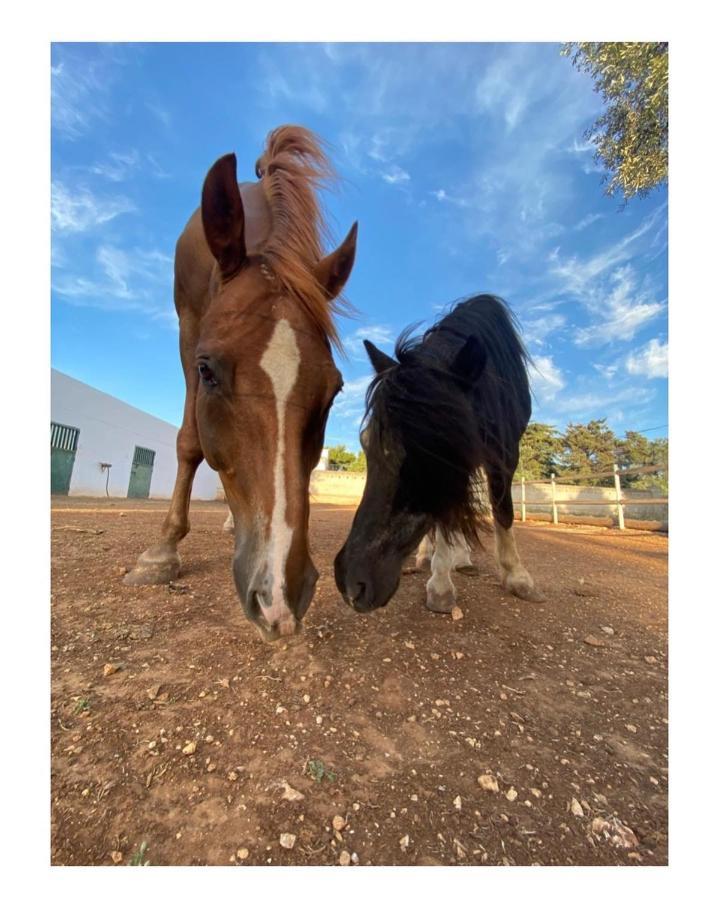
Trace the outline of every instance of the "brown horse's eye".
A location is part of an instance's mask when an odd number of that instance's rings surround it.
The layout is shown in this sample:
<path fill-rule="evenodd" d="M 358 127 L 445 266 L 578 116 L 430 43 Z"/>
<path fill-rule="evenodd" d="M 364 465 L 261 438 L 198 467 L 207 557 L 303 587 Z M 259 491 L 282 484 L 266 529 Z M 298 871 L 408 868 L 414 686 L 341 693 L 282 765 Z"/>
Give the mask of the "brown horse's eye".
<path fill-rule="evenodd" d="M 202 362 L 198 364 L 198 373 L 204 385 L 211 387 L 217 385 L 217 381 L 211 368 L 206 363 Z"/>

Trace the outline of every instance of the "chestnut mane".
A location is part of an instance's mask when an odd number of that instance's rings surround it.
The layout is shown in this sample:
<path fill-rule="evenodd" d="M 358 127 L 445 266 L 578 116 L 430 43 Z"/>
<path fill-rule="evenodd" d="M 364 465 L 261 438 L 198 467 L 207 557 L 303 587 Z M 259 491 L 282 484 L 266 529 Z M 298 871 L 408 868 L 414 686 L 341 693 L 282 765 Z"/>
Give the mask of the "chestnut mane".
<path fill-rule="evenodd" d="M 325 291 L 314 276 L 314 267 L 324 254 L 323 244 L 328 235 L 324 213 L 318 201 L 317 191 L 328 186 L 336 180 L 336 175 L 319 138 L 309 130 L 296 125 L 284 125 L 268 134 L 265 150 L 256 163 L 256 173 L 262 184 L 272 216 L 272 230 L 260 253 L 284 287 L 305 309 L 310 319 L 326 339 L 341 352 L 341 345 L 333 315 L 335 309 L 349 306 L 344 300 L 330 302 Z"/>

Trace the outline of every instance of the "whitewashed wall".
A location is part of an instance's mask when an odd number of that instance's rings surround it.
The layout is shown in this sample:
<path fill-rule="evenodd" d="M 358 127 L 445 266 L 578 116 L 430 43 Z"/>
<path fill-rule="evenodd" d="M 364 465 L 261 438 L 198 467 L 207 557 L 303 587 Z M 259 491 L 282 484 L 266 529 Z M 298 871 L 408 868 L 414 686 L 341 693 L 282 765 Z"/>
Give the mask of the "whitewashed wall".
<path fill-rule="evenodd" d="M 105 488 L 107 473 L 100 468 L 100 462 L 111 462 L 108 493 L 113 497 L 126 497 L 135 445 L 156 451 L 150 489 L 150 498 L 170 498 L 177 469 L 175 444 L 178 428 L 53 369 L 51 373 L 51 418 L 53 422 L 78 428 L 80 433 L 69 493 L 76 496 L 106 496 Z M 192 495 L 194 499 L 212 500 L 216 498 L 220 483 L 217 474 L 203 461 L 195 477 Z"/>

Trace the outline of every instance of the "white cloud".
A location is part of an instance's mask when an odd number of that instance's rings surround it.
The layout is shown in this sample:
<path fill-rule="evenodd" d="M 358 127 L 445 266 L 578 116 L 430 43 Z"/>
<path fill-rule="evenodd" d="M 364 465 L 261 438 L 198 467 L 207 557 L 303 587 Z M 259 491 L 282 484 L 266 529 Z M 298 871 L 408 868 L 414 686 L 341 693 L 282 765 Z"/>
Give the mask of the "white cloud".
<path fill-rule="evenodd" d="M 443 188 L 437 189 L 439 190 L 429 192 L 431 196 L 435 197 L 440 203 L 447 203 L 461 207 L 466 207 L 470 205 L 468 200 L 465 198 L 448 194 Z"/>
<path fill-rule="evenodd" d="M 134 211 L 135 207 L 132 201 L 125 197 L 120 196 L 105 198 L 98 197 L 86 188 L 80 188 L 73 192 L 61 182 L 57 181 L 51 185 L 51 215 L 53 230 L 64 232 L 81 232 L 108 222 L 120 215 Z"/>
<path fill-rule="evenodd" d="M 563 327 L 566 323 L 566 317 L 558 313 L 552 313 L 535 319 L 522 321 L 522 331 L 527 342 L 534 343 L 541 346 L 549 334 Z"/>
<path fill-rule="evenodd" d="M 574 230 L 581 231 L 588 227 L 600 219 L 604 218 L 604 214 L 598 213 L 590 213 L 584 217 L 574 226 Z"/>
<path fill-rule="evenodd" d="M 387 171 L 382 173 L 382 179 L 389 184 L 399 184 L 407 182 L 410 180 L 410 175 L 405 170 L 395 164 Z"/>
<path fill-rule="evenodd" d="M 577 346 L 598 345 L 610 343 L 616 340 L 627 341 L 632 339 L 638 330 L 665 310 L 667 303 L 655 300 L 646 288 L 640 287 L 637 283 L 635 274 L 630 264 L 616 270 L 612 275 L 610 280 L 614 287 L 608 293 L 592 299 L 591 310 L 597 320 L 591 324 L 576 330 L 574 339 Z"/>
<path fill-rule="evenodd" d="M 374 375 L 368 374 L 345 382 L 340 393 L 335 399 L 332 409 L 332 416 L 341 419 L 350 419 L 354 425 L 359 425 L 364 415 L 365 409 L 365 397 L 367 389 Z"/>
<path fill-rule="evenodd" d="M 559 255 L 556 249 L 549 257 L 550 261 L 555 263 L 551 271 L 562 283 L 562 288 L 564 292 L 576 295 L 580 299 L 586 299 L 597 278 L 617 266 L 627 261 L 633 256 L 636 242 L 653 228 L 659 215 L 664 213 L 665 207 L 661 208 L 649 216 L 631 233 L 606 249 L 582 260 L 575 256 L 563 262 L 559 262 Z"/>
<path fill-rule="evenodd" d="M 105 161 L 95 163 L 90 169 L 92 173 L 108 179 L 115 182 L 125 181 L 138 166 L 140 162 L 140 155 L 135 149 L 124 153 L 116 152 L 111 152 Z"/>
<path fill-rule="evenodd" d="M 534 356 L 530 368 L 530 378 L 532 390 L 540 403 L 547 403 L 553 401 L 558 393 L 567 385 L 559 367 L 554 362 L 552 356 Z"/>
<path fill-rule="evenodd" d="M 346 350 L 356 359 L 366 359 L 366 352 L 364 348 L 363 341 L 366 339 L 378 346 L 390 346 L 394 343 L 393 333 L 393 329 L 387 325 L 380 324 L 360 327 L 343 339 L 343 344 Z"/>
<path fill-rule="evenodd" d="M 53 291 L 67 302 L 80 306 L 87 306 L 107 310 L 124 310 L 131 309 L 143 312 L 152 318 L 175 324 L 176 317 L 172 304 L 172 257 L 157 250 L 150 251 L 137 249 L 126 251 L 116 246 L 104 244 L 97 249 L 95 260 L 95 272 L 93 276 L 77 276 L 63 269 L 61 276 L 53 278 Z"/>
<path fill-rule="evenodd" d="M 626 388 L 619 391 L 609 390 L 605 392 L 591 392 L 558 398 L 553 404 L 552 409 L 556 414 L 572 415 L 581 420 L 586 420 L 595 415 L 608 416 L 610 412 L 615 416 L 617 410 L 637 407 L 643 405 L 654 397 L 654 392 L 648 389 Z"/>
<path fill-rule="evenodd" d="M 663 343 L 657 338 L 651 340 L 644 348 L 629 355 L 625 363 L 626 369 L 631 375 L 643 375 L 649 378 L 668 378 L 668 343 Z"/>
<path fill-rule="evenodd" d="M 611 381 L 619 370 L 619 366 L 616 364 L 610 364 L 592 363 L 592 367 L 604 378 L 608 381 Z"/>

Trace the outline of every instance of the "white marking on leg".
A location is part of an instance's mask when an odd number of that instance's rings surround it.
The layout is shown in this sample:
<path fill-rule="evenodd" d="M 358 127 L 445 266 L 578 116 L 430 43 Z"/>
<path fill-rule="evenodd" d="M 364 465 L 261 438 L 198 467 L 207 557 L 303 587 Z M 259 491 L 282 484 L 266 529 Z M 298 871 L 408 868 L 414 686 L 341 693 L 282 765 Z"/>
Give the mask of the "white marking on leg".
<path fill-rule="evenodd" d="M 226 532 L 234 532 L 235 527 L 234 522 L 234 518 L 232 512 L 228 510 L 228 515 L 223 525 L 223 530 Z"/>
<path fill-rule="evenodd" d="M 450 612 L 455 603 L 456 593 L 451 577 L 453 550 L 452 546 L 447 541 L 438 527 L 435 532 L 435 550 L 431 564 L 432 575 L 427 584 L 427 606 L 434 611 L 443 612 Z"/>
<path fill-rule="evenodd" d="M 432 537 L 433 531 L 431 530 L 422 540 L 417 551 L 415 564 L 418 569 L 430 568 L 431 558 L 434 550 Z"/>
<path fill-rule="evenodd" d="M 495 520 L 496 558 L 502 574 L 503 585 L 511 592 L 521 597 L 528 597 L 532 592 L 534 587 L 532 578 L 521 562 L 516 546 L 512 527 L 505 529 Z"/>
<path fill-rule="evenodd" d="M 275 399 L 277 419 L 277 445 L 274 472 L 274 498 L 268 550 L 269 566 L 269 590 L 271 601 L 269 607 L 263 609 L 263 613 L 268 622 L 273 623 L 287 619 L 293 615 L 285 600 L 285 567 L 292 540 L 293 532 L 286 520 L 287 501 L 285 467 L 285 431 L 287 402 L 296 382 L 299 369 L 300 355 L 294 331 L 286 320 L 280 318 L 276 325 L 269 343 L 260 361 L 260 365 L 272 382 Z"/>
<path fill-rule="evenodd" d="M 461 567 L 472 567 L 472 563 L 469 548 L 466 539 L 463 534 L 457 532 L 452 534 L 452 547 L 453 551 L 452 564 L 453 568 L 457 569 Z"/>

